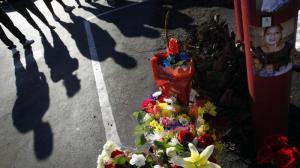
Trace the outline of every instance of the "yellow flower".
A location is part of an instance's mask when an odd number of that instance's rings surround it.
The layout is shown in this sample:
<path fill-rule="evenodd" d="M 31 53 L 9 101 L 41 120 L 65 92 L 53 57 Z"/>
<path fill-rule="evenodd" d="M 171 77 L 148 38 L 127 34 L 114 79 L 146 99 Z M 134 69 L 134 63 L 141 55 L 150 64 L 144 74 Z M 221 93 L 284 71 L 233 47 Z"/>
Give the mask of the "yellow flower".
<path fill-rule="evenodd" d="M 154 130 L 156 133 L 160 133 L 164 131 L 164 129 L 161 125 L 157 125 Z"/>
<path fill-rule="evenodd" d="M 189 157 L 183 158 L 184 162 L 184 166 L 182 167 L 189 168 L 222 168 L 217 164 L 213 163 L 207 160 L 209 159 L 209 158 L 213 152 L 214 147 L 213 145 L 207 146 L 199 155 L 199 153 L 196 147 L 191 143 L 188 144 L 191 154 L 191 156 Z"/>
<path fill-rule="evenodd" d="M 169 103 L 159 103 L 158 105 L 161 112 L 161 115 L 164 117 L 170 117 L 174 112 L 175 114 L 176 110 L 173 106 L 168 104 Z"/>
<path fill-rule="evenodd" d="M 149 125 L 152 127 L 157 127 L 158 126 L 158 122 L 156 120 L 152 120 L 154 121 L 151 121 Z"/>
<path fill-rule="evenodd" d="M 206 112 L 211 115 L 215 117 L 217 114 L 216 110 L 216 106 L 212 104 L 212 103 L 208 101 L 204 106 Z"/>
<path fill-rule="evenodd" d="M 199 106 L 198 111 L 199 116 L 203 117 L 204 112 L 205 114 L 205 109 L 200 107 Z"/>

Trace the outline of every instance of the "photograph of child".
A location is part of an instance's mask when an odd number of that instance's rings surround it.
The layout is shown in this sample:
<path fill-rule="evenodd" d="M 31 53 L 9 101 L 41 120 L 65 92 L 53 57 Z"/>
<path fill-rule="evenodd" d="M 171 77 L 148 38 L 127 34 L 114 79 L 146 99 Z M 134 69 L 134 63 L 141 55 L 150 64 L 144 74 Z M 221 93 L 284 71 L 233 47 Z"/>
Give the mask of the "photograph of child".
<path fill-rule="evenodd" d="M 263 44 L 253 49 L 253 68 L 255 75 L 264 77 L 277 76 L 282 74 L 290 70 L 291 70 L 293 57 L 295 56 L 295 50 L 293 45 L 289 42 L 284 40 L 282 34 L 283 28 L 280 24 L 278 25 L 274 25 L 263 29 Z"/>

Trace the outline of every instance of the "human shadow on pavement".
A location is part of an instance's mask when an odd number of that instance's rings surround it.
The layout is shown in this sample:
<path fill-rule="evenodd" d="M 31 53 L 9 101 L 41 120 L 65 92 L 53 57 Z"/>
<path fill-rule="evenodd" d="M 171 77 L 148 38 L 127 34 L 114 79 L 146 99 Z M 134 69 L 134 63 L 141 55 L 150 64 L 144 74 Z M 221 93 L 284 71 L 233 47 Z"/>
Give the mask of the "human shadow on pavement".
<path fill-rule="evenodd" d="M 137 66 L 137 61 L 133 58 L 124 53 L 115 50 L 116 45 L 116 41 L 111 37 L 109 33 L 93 23 L 89 22 L 87 23 L 90 24 L 91 28 L 91 32 L 93 36 L 98 53 L 98 59 L 99 61 L 103 61 L 110 57 L 111 58 L 119 65 L 124 68 L 129 69 L 133 68 Z M 68 30 L 72 37 L 76 43 L 77 47 L 80 51 L 83 56 L 89 59 L 93 59 L 90 56 L 87 36 L 82 34 L 84 33 L 82 32 L 86 32 L 84 25 L 85 19 L 80 16 L 76 16 L 72 14 L 70 14 L 70 18 L 72 19 L 73 23 L 69 23 L 61 22 L 61 25 L 67 30 Z M 100 45 L 96 45 L 99 44 L 100 42 Z"/>
<path fill-rule="evenodd" d="M 35 155 L 38 160 L 42 160 L 47 158 L 51 155 L 53 148 L 53 135 L 50 124 L 47 122 L 43 122 L 42 119 L 44 115 L 47 111 L 49 107 L 49 89 L 47 81 L 44 73 L 40 72 L 38 68 L 37 64 L 33 56 L 31 48 L 26 48 L 25 53 L 26 67 L 24 67 L 20 60 L 20 56 L 18 55 L 14 57 L 15 72 L 17 93 L 17 99 L 15 103 L 13 108 L 12 113 L 13 124 L 17 130 L 23 134 L 33 131 L 34 141 L 34 149 Z"/>
<path fill-rule="evenodd" d="M 80 81 L 77 76 L 77 75 L 73 73 L 78 69 L 79 65 L 78 61 L 76 58 L 72 58 L 67 48 L 55 31 L 51 31 L 51 32 L 53 39 L 53 47 L 46 38 L 42 38 L 42 43 L 44 47 L 44 55 L 45 61 L 48 66 L 50 70 L 50 74 L 52 81 L 56 83 L 62 80 L 64 85 L 66 89 L 66 93 L 68 97 L 73 97 L 80 89 Z"/>
<path fill-rule="evenodd" d="M 161 37 L 162 33 L 161 29 L 165 29 L 165 20 L 167 11 L 170 10 L 169 15 L 167 28 L 170 30 L 180 28 L 184 28 L 189 29 L 194 27 L 192 24 L 194 20 L 189 16 L 178 11 L 173 9 L 170 9 L 164 6 L 164 2 L 159 0 L 152 0 L 154 1 L 149 1 L 141 3 L 134 3 L 135 5 L 121 9 L 123 5 L 124 6 L 128 5 L 133 4 L 132 2 L 124 1 L 119 4 L 120 11 L 117 7 L 114 12 L 105 14 L 95 15 L 99 20 L 103 20 L 110 23 L 114 24 L 120 31 L 124 36 L 129 37 L 138 37 L 157 38 Z M 89 8 L 85 10 L 95 14 L 101 5 L 95 2 L 94 5 L 97 9 Z"/>

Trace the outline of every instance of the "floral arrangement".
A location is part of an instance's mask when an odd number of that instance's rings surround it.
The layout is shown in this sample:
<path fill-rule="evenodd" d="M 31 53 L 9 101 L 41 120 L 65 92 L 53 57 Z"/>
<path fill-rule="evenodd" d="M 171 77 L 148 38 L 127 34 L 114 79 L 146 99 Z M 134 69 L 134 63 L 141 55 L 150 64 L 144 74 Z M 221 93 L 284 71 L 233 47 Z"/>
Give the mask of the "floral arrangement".
<path fill-rule="evenodd" d="M 164 168 L 164 166 L 172 168 L 176 168 L 180 167 L 191 168 L 206 167 L 215 168 L 219 168 L 220 166 L 207 160 L 210 159 L 209 158 L 213 152 L 214 147 L 213 145 L 207 146 L 200 154 L 196 147 L 191 143 L 188 144 L 190 152 L 190 156 L 183 158 L 177 157 L 173 150 L 168 148 L 168 152 L 171 158 L 170 161 L 176 163 L 171 165 L 165 165 L 163 166 L 158 163 L 154 156 L 149 153 L 145 152 L 136 152 L 125 150 L 123 150 L 117 145 L 111 141 L 108 141 L 104 144 L 102 153 L 98 157 L 97 164 L 97 168 L 137 168 L 141 167 L 146 168 Z"/>
<path fill-rule="evenodd" d="M 190 58 L 186 52 L 179 51 L 179 46 L 177 40 L 178 39 L 172 38 L 169 41 L 166 54 L 166 58 L 164 58 L 161 60 L 162 66 L 166 68 L 169 67 L 175 68 L 176 67 L 186 68 L 186 66 L 189 62 L 190 60 Z"/>
<path fill-rule="evenodd" d="M 192 60 L 185 51 L 180 51 L 178 41 L 174 38 L 170 38 L 165 52 L 161 52 L 154 54 L 150 61 L 155 82 L 157 86 L 164 94 L 173 95 L 177 97 L 181 105 L 187 106 L 189 102 L 193 74 L 194 72 L 194 65 Z"/>
<path fill-rule="evenodd" d="M 288 143 L 288 138 L 284 136 L 280 135 L 275 135 L 277 136 L 273 136 L 266 139 L 264 144 L 260 150 L 258 151 L 257 158 L 257 162 L 262 165 L 273 165 L 274 167 L 283 168 L 296 168 L 300 167 L 300 153 L 297 147 L 291 147 Z"/>
<path fill-rule="evenodd" d="M 168 167 L 176 165 L 177 166 L 185 167 L 189 164 L 195 167 L 209 165 L 212 167 L 220 167 L 217 165 L 207 160 L 215 161 L 218 155 L 222 150 L 222 146 L 218 140 L 217 136 L 219 132 L 209 125 L 213 124 L 212 119 L 217 115 L 216 108 L 209 100 L 200 100 L 188 107 L 180 105 L 174 96 L 170 96 L 164 95 L 160 90 L 142 102 L 142 111 L 134 112 L 133 114 L 137 119 L 139 123 L 135 128 L 134 133 L 137 138 L 137 144 L 142 145 L 146 143 L 150 144 L 152 153 L 156 156 L 156 159 L 160 165 L 165 165 Z M 209 154 L 207 158 L 203 159 L 202 153 Z M 215 153 L 211 152 L 216 148 Z M 198 151 L 203 151 L 200 155 Z"/>
<path fill-rule="evenodd" d="M 218 131 L 212 127 L 213 121 L 217 114 L 215 105 L 207 100 L 199 100 L 189 106 L 181 106 L 175 97 L 164 94 L 160 91 L 154 93 L 143 101 L 141 105 L 141 111 L 134 112 L 133 114 L 137 119 L 139 124 L 135 127 L 134 131 L 137 141 L 136 140 L 137 145 L 149 144 L 147 150 L 143 151 L 133 151 L 121 149 L 119 146 L 108 140 L 103 147 L 102 153 L 98 156 L 98 168 L 135 168 L 139 167 L 148 168 L 152 167 L 157 168 L 178 168 L 182 167 L 187 168 L 200 168 L 204 167 L 217 168 L 221 167 L 216 163 L 218 159 L 218 155 L 222 152 L 223 147 L 218 138 Z"/>

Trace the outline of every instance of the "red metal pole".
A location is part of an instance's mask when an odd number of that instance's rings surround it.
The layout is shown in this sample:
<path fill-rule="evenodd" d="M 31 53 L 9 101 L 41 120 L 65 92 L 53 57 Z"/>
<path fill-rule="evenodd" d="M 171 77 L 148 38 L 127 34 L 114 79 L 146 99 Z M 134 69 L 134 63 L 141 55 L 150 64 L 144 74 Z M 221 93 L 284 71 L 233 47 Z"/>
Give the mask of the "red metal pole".
<path fill-rule="evenodd" d="M 254 83 L 254 79 L 252 67 L 253 67 L 252 60 L 252 56 L 250 50 L 250 38 L 249 27 L 250 23 L 249 18 L 250 20 L 249 11 L 249 5 L 248 0 L 242 0 L 241 3 L 241 7 L 242 11 L 241 11 L 243 20 L 241 18 L 243 25 L 244 41 L 245 46 L 246 62 L 247 71 L 248 87 L 251 100 L 252 103 L 255 103 L 255 98 Z"/>
<path fill-rule="evenodd" d="M 242 42 L 244 39 L 243 34 L 242 19 L 241 8 L 241 4 L 240 0 L 234 0 L 235 14 L 236 27 L 237 33 L 237 42 Z"/>

